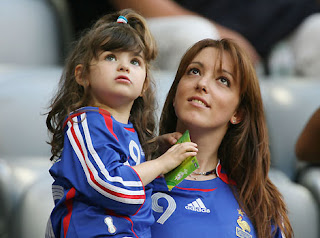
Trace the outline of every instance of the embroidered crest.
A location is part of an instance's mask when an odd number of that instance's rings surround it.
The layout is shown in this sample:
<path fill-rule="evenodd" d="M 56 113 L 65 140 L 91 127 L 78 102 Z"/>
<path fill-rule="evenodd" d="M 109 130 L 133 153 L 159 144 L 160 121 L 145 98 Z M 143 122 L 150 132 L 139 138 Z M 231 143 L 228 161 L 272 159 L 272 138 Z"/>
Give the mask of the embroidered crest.
<path fill-rule="evenodd" d="M 238 209 L 238 213 L 239 215 L 237 221 L 238 226 L 236 228 L 236 233 L 237 237 L 244 238 L 250 238 L 253 236 L 250 234 L 251 230 L 250 225 L 244 220 L 243 219 L 244 214 L 241 209 Z"/>

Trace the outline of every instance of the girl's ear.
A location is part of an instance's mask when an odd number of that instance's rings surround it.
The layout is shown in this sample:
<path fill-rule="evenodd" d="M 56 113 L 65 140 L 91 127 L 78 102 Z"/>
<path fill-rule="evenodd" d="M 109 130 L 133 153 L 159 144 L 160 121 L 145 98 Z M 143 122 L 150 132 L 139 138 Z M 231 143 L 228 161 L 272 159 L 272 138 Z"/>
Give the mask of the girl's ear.
<path fill-rule="evenodd" d="M 149 79 L 146 77 L 144 82 L 140 96 L 141 97 L 142 97 L 147 89 L 148 89 L 149 85 Z"/>
<path fill-rule="evenodd" d="M 75 73 L 74 71 L 76 81 L 77 83 L 85 88 L 89 85 L 89 84 L 88 80 L 83 77 L 83 68 L 84 68 L 82 64 L 78 64 L 75 68 Z"/>
<path fill-rule="evenodd" d="M 244 112 L 242 109 L 237 109 L 237 110 L 233 115 L 230 120 L 231 124 L 237 124 L 241 122 L 243 120 Z"/>

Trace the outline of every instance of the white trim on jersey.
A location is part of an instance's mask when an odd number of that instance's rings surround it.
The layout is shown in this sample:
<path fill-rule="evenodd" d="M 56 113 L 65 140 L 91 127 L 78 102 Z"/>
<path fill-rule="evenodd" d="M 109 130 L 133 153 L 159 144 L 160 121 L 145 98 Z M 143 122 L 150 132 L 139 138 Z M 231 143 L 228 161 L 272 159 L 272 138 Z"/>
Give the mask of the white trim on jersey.
<path fill-rule="evenodd" d="M 54 202 L 56 200 L 60 200 L 64 195 L 64 188 L 62 186 L 56 185 L 52 185 L 52 193 Z"/>
<path fill-rule="evenodd" d="M 93 148 L 90 133 L 88 128 L 86 118 L 80 122 L 76 122 L 72 124 L 68 120 L 68 127 L 67 134 L 72 147 L 76 154 L 79 160 L 84 171 L 88 182 L 90 186 L 104 196 L 116 201 L 128 204 L 143 204 L 145 199 L 137 198 L 135 196 L 140 196 L 145 194 L 142 183 L 140 181 L 142 189 L 135 191 L 118 187 L 108 183 L 99 177 L 98 172 L 91 162 L 88 156 L 86 147 L 81 133 L 79 128 L 78 123 L 81 123 L 85 132 L 85 136 L 89 138 L 89 140 L 86 140 L 88 148 Z M 99 164 L 99 169 L 102 163 L 103 164 L 98 154 L 94 150 L 94 158 L 96 163 Z M 136 187 L 136 184 L 132 181 L 123 181 L 125 186 L 131 187 L 133 183 Z M 106 179 L 111 182 L 120 180 L 116 178 L 110 181 L 110 176 L 106 177 Z M 116 196 L 106 191 L 102 188 L 104 188 L 113 192 L 116 193 Z M 76 136 L 76 140 L 71 131 L 73 127 Z M 76 142 L 77 138 L 80 144 L 80 149 Z M 92 180 L 90 173 L 92 174 L 95 181 Z M 104 167 L 104 175 L 106 174 L 106 170 Z M 92 154 L 92 151 L 89 152 Z M 83 153 L 82 155 L 81 150 Z"/>
<path fill-rule="evenodd" d="M 109 181 L 114 182 L 118 182 L 124 185 L 125 186 L 137 187 L 141 187 L 143 186 L 141 181 L 123 181 L 123 178 L 119 176 L 117 176 L 113 177 L 109 175 L 109 173 L 105 167 L 99 156 L 95 150 L 92 143 L 90 134 L 86 118 L 84 114 L 85 113 L 81 114 L 82 125 L 84 129 L 85 137 L 90 154 L 91 154 L 99 168 L 101 172 L 106 178 Z"/>
<path fill-rule="evenodd" d="M 47 224 L 45 232 L 45 238 L 55 238 L 55 234 L 54 234 L 52 225 L 51 220 L 49 217 Z"/>

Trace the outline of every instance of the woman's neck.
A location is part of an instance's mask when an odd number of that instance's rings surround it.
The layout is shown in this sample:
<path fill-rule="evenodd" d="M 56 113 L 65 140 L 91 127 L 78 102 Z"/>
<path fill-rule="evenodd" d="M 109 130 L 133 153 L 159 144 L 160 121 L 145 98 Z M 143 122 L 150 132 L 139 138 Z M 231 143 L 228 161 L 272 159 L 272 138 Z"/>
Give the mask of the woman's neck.
<path fill-rule="evenodd" d="M 200 168 L 196 171 L 201 172 L 206 172 L 216 168 L 217 165 L 219 160 L 218 155 L 218 150 L 225 133 L 224 131 L 203 129 L 195 128 L 197 129 L 189 128 L 188 127 L 189 130 L 191 141 L 197 144 L 198 146 L 198 152 L 196 157 L 197 157 L 199 164 Z M 185 131 L 179 131 L 182 133 Z"/>

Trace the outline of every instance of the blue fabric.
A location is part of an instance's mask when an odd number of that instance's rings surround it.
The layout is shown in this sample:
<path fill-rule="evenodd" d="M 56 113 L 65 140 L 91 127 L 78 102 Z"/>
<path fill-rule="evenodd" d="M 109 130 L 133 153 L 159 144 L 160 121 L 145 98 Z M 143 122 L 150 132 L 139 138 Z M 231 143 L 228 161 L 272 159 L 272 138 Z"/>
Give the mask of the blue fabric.
<path fill-rule="evenodd" d="M 92 107 L 85 107 L 72 114 L 66 121 L 65 127 L 64 148 L 60 159 L 51 167 L 50 172 L 54 179 L 53 188 L 53 196 L 55 203 L 55 207 L 51 215 L 52 226 L 56 237 L 78 237 L 122 237 L 150 237 L 150 226 L 154 221 L 151 210 L 151 186 L 144 187 L 138 175 L 131 166 L 144 162 L 145 157 L 132 123 L 125 124 L 119 123 L 106 111 Z"/>
<path fill-rule="evenodd" d="M 152 197 L 152 203 L 153 213 L 156 221 L 151 228 L 153 238 L 171 238 L 182 237 L 186 238 L 199 237 L 206 238 L 212 237 L 227 238 L 236 237 L 257 238 L 256 232 L 251 222 L 239 205 L 234 196 L 230 186 L 227 182 L 227 177 L 222 172 L 219 164 L 216 171 L 220 171 L 219 177 L 206 181 L 201 181 L 185 180 L 175 187 L 169 192 L 163 178 L 157 178 L 154 182 L 154 191 Z M 278 231 L 275 237 L 280 238 L 282 233 Z"/>

